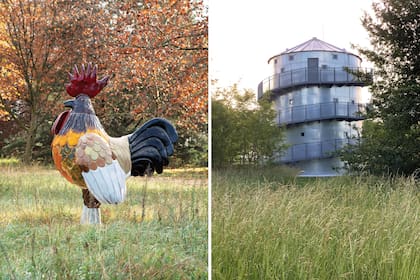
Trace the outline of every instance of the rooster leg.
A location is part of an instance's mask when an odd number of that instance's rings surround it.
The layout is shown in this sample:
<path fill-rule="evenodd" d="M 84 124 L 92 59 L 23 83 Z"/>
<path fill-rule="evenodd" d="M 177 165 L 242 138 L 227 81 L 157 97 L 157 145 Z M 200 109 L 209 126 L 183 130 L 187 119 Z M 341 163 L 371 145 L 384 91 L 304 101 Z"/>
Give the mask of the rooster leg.
<path fill-rule="evenodd" d="M 92 195 L 88 189 L 83 189 L 82 192 L 84 203 L 82 214 L 80 222 L 82 224 L 101 224 L 101 215 L 99 207 L 101 205 L 99 201 Z"/>

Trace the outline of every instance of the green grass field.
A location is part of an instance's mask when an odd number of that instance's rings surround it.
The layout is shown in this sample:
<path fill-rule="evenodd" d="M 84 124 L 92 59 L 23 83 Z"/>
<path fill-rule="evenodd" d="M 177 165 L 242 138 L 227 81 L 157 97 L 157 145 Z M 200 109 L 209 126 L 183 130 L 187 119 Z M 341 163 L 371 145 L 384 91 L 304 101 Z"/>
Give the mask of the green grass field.
<path fill-rule="evenodd" d="M 83 226 L 79 224 L 83 202 L 80 189 L 66 181 L 53 169 L 37 167 L 22 167 L 13 164 L 0 167 L 0 279 L 169 279 L 207 279 L 207 244 L 208 236 L 207 215 L 207 171 L 195 169 L 185 170 L 168 170 L 165 174 L 148 178 L 130 178 L 127 183 L 128 193 L 126 201 L 118 206 L 102 205 L 102 226 Z"/>
<path fill-rule="evenodd" d="M 248 169 L 249 170 L 212 170 L 212 271 L 213 279 L 372 279 L 420 279 L 420 183 L 411 178 L 344 177 L 311 179 L 284 177 L 281 171 L 273 169 L 265 171 Z"/>

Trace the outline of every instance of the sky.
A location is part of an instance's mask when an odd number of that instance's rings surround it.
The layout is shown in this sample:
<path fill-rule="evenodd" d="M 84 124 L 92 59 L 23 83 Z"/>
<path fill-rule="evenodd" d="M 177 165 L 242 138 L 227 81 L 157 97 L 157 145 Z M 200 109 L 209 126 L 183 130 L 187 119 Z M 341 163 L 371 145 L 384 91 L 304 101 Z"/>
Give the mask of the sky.
<path fill-rule="evenodd" d="M 272 74 L 267 63 L 269 58 L 310 39 L 316 37 L 331 44 L 357 54 L 355 50 L 351 48 L 351 44 L 361 45 L 365 47 L 369 46 L 368 36 L 360 21 L 364 11 L 370 11 L 372 0 L 261 0 L 257 1 L 235 0 L 210 0 L 209 5 L 209 74 L 211 80 L 217 80 L 216 87 L 228 87 L 236 83 L 239 88 L 257 90 L 258 83 Z M 363 62 L 362 67 L 369 67 L 367 63 Z"/>

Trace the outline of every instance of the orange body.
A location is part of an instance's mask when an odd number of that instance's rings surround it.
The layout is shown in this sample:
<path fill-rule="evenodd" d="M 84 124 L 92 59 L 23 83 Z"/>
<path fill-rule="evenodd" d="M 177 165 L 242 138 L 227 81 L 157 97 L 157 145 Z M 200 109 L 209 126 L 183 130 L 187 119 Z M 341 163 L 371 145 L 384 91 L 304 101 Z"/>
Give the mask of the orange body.
<path fill-rule="evenodd" d="M 83 132 L 76 132 L 70 129 L 69 131 L 62 135 L 59 134 L 55 135 L 51 145 L 53 159 L 56 166 L 59 171 L 68 181 L 77 185 L 84 189 L 87 187 L 82 176 L 82 170 L 80 166 L 76 162 L 76 146 L 78 143 L 80 137 L 86 133 L 93 133 L 103 137 L 106 142 L 109 142 L 109 137 L 103 130 L 97 129 L 89 129 Z"/>

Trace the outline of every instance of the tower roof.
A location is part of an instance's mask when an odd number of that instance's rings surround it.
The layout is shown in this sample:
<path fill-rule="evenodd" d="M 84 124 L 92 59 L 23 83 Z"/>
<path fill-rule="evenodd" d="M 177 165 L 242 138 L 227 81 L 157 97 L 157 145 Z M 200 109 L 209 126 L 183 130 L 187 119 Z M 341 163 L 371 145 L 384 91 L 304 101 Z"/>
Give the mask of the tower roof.
<path fill-rule="evenodd" d="M 315 37 L 313 37 L 313 38 L 298 45 L 289 49 L 287 49 L 283 52 L 270 58 L 268 61 L 272 60 L 271 59 L 280 55 L 289 54 L 298 52 L 315 51 L 324 51 L 335 52 L 346 53 L 354 55 L 360 58 L 360 57 L 354 54 L 347 51 L 343 48 L 338 47 L 321 40 Z"/>
<path fill-rule="evenodd" d="M 283 54 L 306 51 L 325 51 L 342 52 L 346 52 L 346 50 L 341 48 L 339 48 L 333 45 L 323 41 L 315 37 L 313 37 L 313 38 L 292 48 L 288 49 L 280 54 Z"/>

